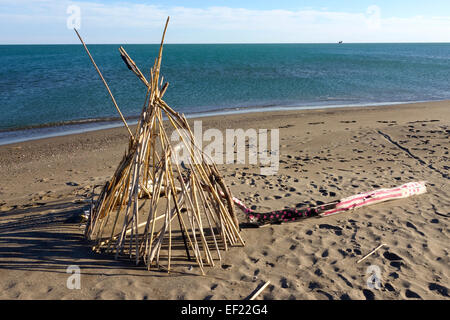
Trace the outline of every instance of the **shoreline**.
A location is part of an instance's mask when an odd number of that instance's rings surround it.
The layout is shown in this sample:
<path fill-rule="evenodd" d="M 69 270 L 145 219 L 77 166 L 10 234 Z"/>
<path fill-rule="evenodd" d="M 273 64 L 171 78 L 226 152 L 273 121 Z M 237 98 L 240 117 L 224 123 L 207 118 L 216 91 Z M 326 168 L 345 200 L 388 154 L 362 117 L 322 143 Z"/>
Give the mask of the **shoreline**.
<path fill-rule="evenodd" d="M 278 128 L 280 145 L 279 170 L 275 175 L 265 176 L 260 173 L 260 166 L 247 164 L 217 165 L 233 195 L 255 210 L 266 212 L 276 209 L 297 208 L 330 202 L 359 193 L 381 188 L 390 188 L 414 181 L 427 180 L 427 193 L 421 195 L 379 204 L 332 216 L 258 228 L 242 228 L 241 235 L 247 244 L 243 247 L 233 247 L 223 253 L 221 261 L 215 260 L 215 267 L 205 268 L 206 276 L 200 276 L 197 266 L 182 261 L 170 275 L 155 268 L 149 271 L 127 260 L 114 260 L 113 256 L 93 253 L 82 237 L 84 229 L 72 219 L 85 208 L 95 186 L 102 185 L 111 178 L 128 146 L 128 131 L 122 127 L 36 140 L 0 146 L 0 167 L 2 171 L 0 186 L 0 277 L 0 299 L 71 299 L 234 300 L 245 299 L 261 281 L 270 281 L 271 285 L 257 299 L 276 300 L 345 300 L 404 300 L 423 299 L 448 300 L 450 251 L 448 211 L 450 194 L 447 172 L 449 160 L 450 103 L 446 101 L 372 107 L 262 112 L 201 118 L 204 128 L 216 128 L 223 131 L 229 128 Z M 78 265 L 81 271 L 81 290 L 71 290 L 66 287 L 68 276 L 67 267 Z M 367 285 L 367 270 L 372 264 L 380 267 L 381 289 L 374 289 Z M 381 243 L 386 245 L 359 264 L 357 262 Z M 237 209 L 239 222 L 245 222 L 246 215 Z"/>
<path fill-rule="evenodd" d="M 0 146 L 48 138 L 77 134 L 86 133 L 94 131 L 122 127 L 123 125 L 119 117 L 106 117 L 108 118 L 87 119 L 75 120 L 60 124 L 48 124 L 38 125 L 22 128 L 16 128 L 0 130 Z M 431 100 L 427 101 L 397 102 L 364 103 L 339 105 L 327 105 L 279 106 L 268 106 L 240 107 L 185 114 L 186 118 L 190 119 L 205 118 L 219 116 L 229 116 L 245 114 L 272 112 L 282 112 L 330 109 L 365 108 L 384 107 L 425 103 L 436 103 L 445 102 L 450 100 Z M 138 116 L 134 116 L 126 119 L 131 127 L 137 123 Z"/>

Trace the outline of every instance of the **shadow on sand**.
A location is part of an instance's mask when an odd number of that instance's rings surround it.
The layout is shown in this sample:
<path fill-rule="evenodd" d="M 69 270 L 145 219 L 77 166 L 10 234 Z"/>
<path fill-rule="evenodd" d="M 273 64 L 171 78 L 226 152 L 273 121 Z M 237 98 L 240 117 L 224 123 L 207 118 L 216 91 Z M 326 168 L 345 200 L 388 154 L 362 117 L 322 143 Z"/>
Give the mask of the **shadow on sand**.
<path fill-rule="evenodd" d="M 156 269 L 149 272 L 141 266 L 136 266 L 132 261 L 123 259 L 115 260 L 113 255 L 99 254 L 92 251 L 89 244 L 83 236 L 84 228 L 79 222 L 74 222 L 86 206 L 82 203 L 72 202 L 49 203 L 31 207 L 17 208 L 0 213 L 0 269 L 13 270 L 36 271 L 59 273 L 66 273 L 67 267 L 71 265 L 77 265 L 82 269 L 84 274 L 101 275 L 108 271 L 108 275 L 114 275 L 107 270 L 118 270 L 117 275 L 122 274 L 137 276 L 153 276 L 160 277 L 167 276 L 167 272 Z M 173 271 L 170 276 L 185 275 L 186 273 Z"/>

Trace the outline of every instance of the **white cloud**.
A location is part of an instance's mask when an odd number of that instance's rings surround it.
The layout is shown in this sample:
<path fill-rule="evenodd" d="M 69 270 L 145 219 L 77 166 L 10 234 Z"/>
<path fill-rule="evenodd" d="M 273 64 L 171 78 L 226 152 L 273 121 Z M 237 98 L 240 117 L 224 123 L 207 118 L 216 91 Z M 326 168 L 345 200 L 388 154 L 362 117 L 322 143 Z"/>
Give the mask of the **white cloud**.
<path fill-rule="evenodd" d="M 88 36 L 89 43 L 158 43 L 166 16 L 170 16 L 171 20 L 166 40 L 171 43 L 258 42 L 334 42 L 340 40 L 347 42 L 378 42 L 437 41 L 446 42 L 450 41 L 450 17 L 413 17 L 407 18 L 385 17 L 381 7 L 370 6 L 366 12 L 354 13 L 331 11 L 321 8 L 317 10 L 310 9 L 297 11 L 281 10 L 254 10 L 239 8 L 220 7 L 198 8 L 161 6 L 120 2 L 108 3 L 45 0 L 7 2 L 0 0 L 1 11 L 0 18 L 0 28 L 9 32 L 1 32 L 0 43 L 75 43 L 77 39 L 66 29 L 66 21 L 69 15 L 65 11 L 70 4 L 78 5 L 81 9 L 81 32 Z"/>

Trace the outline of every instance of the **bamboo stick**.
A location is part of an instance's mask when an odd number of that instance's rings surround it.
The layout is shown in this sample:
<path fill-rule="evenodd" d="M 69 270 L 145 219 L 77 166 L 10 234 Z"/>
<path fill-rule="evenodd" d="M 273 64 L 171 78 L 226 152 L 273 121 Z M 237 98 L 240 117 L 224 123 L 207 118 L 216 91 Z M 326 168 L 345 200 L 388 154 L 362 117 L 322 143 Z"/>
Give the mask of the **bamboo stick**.
<path fill-rule="evenodd" d="M 220 250 L 219 249 L 211 222 L 209 218 L 208 214 L 205 209 L 205 215 L 207 219 L 213 239 L 218 256 L 219 260 L 221 260 Z M 212 211 L 206 199 L 206 197 L 203 192 L 199 192 L 201 197 L 201 199 L 203 202 L 203 204 L 212 215 Z"/>
<path fill-rule="evenodd" d="M 261 287 L 261 288 L 251 296 L 249 300 L 255 300 L 259 294 L 261 294 L 264 289 L 265 291 L 265 289 L 270 283 L 270 281 L 268 281 L 262 286 Z"/>
<path fill-rule="evenodd" d="M 119 48 L 119 53 L 120 51 L 122 58 L 123 56 L 124 61 L 129 69 L 133 71 L 144 84 L 148 87 L 149 87 L 149 84 L 147 80 L 135 63 L 130 57 L 123 47 L 121 45 Z"/>
<path fill-rule="evenodd" d="M 168 255 L 168 272 L 170 273 L 171 260 L 171 256 L 172 238 L 172 219 L 170 219 L 169 224 L 169 236 Z M 170 211 L 170 197 L 171 195 L 170 190 L 167 195 L 168 209 L 169 213 Z M 166 171 L 166 179 L 168 185 L 168 174 Z M 170 218 L 172 218 L 171 216 Z"/>
<path fill-rule="evenodd" d="M 388 245 L 386 244 L 381 244 L 365 256 L 357 261 L 357 263 L 359 263 L 363 261 L 370 256 L 380 249 L 382 247 Z"/>
<path fill-rule="evenodd" d="M 98 73 L 106 88 L 112 100 L 114 105 L 120 116 L 122 121 L 127 129 L 132 139 L 135 140 L 135 138 L 131 132 L 131 131 L 124 117 L 117 104 L 115 99 L 106 82 L 102 74 L 97 66 L 88 49 L 78 32 L 74 27 L 74 30 L 84 47 L 90 59 Z"/>

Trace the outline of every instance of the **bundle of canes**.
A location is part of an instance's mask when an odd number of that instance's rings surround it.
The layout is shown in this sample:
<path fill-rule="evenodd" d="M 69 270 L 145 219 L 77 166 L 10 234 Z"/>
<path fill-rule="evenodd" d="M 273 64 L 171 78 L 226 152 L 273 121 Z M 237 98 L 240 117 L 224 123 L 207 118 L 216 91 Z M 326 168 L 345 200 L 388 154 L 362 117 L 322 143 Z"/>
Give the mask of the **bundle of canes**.
<path fill-rule="evenodd" d="M 118 50 L 127 67 L 141 80 L 146 89 L 145 101 L 134 135 L 131 131 L 101 73 L 77 31 L 78 36 L 107 89 L 130 136 L 127 150 L 111 179 L 103 186 L 102 190 L 93 203 L 85 231 L 86 238 L 94 243 L 93 247 L 94 251 L 114 253 L 116 258 L 128 257 L 137 264 L 144 263 L 148 269 L 155 265 L 170 272 L 173 261 L 180 261 L 180 246 L 184 249 L 188 261 L 193 256 L 203 275 L 205 265 L 214 266 L 214 261 L 221 258 L 220 250 L 226 250 L 231 246 L 243 246 L 245 243 L 241 236 L 231 192 L 221 175 L 216 165 L 197 147 L 194 136 L 184 115 L 177 113 L 162 99 L 169 84 L 160 85 L 164 82 L 160 72 L 164 39 L 169 21 L 169 17 L 166 22 L 158 55 L 150 71 L 150 80 L 147 79 L 122 46 Z M 178 134 L 181 141 L 175 146 L 162 119 L 166 119 L 165 124 Z M 187 153 L 183 167 L 176 147 L 181 144 Z M 174 259 L 174 251 L 177 250 L 178 256 Z M 167 262 L 163 267 L 162 260 Z"/>

